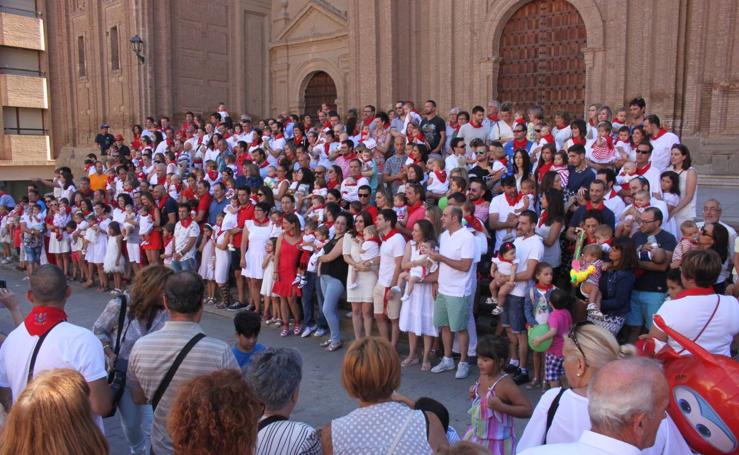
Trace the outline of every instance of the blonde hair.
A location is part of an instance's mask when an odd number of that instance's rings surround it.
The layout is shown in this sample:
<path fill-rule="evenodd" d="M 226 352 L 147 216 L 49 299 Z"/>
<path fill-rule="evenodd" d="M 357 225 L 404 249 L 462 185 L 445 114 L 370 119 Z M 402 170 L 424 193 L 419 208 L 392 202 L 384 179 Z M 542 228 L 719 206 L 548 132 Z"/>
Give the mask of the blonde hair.
<path fill-rule="evenodd" d="M 573 336 L 576 337 L 577 345 L 570 336 L 565 337 L 564 350 L 568 353 L 565 355 L 572 355 L 585 356 L 584 360 L 588 366 L 596 370 L 600 369 L 604 365 L 614 360 L 631 357 L 637 354 L 634 346 L 629 344 L 620 346 L 614 336 L 607 330 L 595 324 L 585 324 L 573 328 L 574 333 Z"/>
<path fill-rule="evenodd" d="M 396 351 L 388 341 L 379 337 L 367 337 L 354 341 L 345 355 L 342 368 L 342 385 L 351 397 L 370 403 L 389 398 L 400 385 L 400 362 Z"/>
<path fill-rule="evenodd" d="M 80 373 L 71 369 L 55 369 L 41 373 L 23 390 L 8 416 L 6 424 L 0 437 L 0 455 L 33 455 L 42 454 L 65 455 L 100 455 L 109 453 L 107 442 L 101 431 L 94 421 L 89 396 L 90 391 L 87 383 Z"/>
<path fill-rule="evenodd" d="M 159 264 L 153 264 L 144 268 L 134 277 L 132 285 L 129 307 L 132 314 L 136 319 L 142 319 L 147 321 L 151 321 L 157 311 L 164 308 L 162 298 L 165 283 L 168 277 L 174 273 L 171 269 Z"/>

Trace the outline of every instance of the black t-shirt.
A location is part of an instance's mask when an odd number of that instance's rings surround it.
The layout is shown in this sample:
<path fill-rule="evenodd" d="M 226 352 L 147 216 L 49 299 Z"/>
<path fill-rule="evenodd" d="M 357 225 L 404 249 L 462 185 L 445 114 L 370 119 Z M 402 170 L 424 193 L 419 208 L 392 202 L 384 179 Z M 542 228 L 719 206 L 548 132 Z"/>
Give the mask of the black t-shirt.
<path fill-rule="evenodd" d="M 100 149 L 101 153 L 105 153 L 111 146 L 115 140 L 114 136 L 111 134 L 104 134 L 100 133 L 96 135 L 95 141 L 98 145 Z"/>
<path fill-rule="evenodd" d="M 634 234 L 632 238 L 636 245 L 640 261 L 649 261 L 646 251 L 641 251 L 641 247 L 646 244 L 656 241 L 657 245 L 666 251 L 673 252 L 677 245 L 677 241 L 673 235 L 661 229 L 658 234 L 652 239 L 647 235 L 641 232 Z M 658 292 L 663 293 L 667 292 L 666 281 L 667 272 L 647 271 L 641 271 L 637 276 L 634 289 L 639 291 Z"/>
<path fill-rule="evenodd" d="M 175 216 L 175 223 L 177 222 L 178 216 L 178 205 L 175 199 L 167 195 L 167 198 L 165 203 L 163 209 L 159 210 L 161 211 L 160 216 L 161 226 L 165 226 L 168 222 L 168 215 L 173 212 Z"/>
<path fill-rule="evenodd" d="M 491 174 L 489 170 L 481 167 L 477 163 L 474 167 L 469 170 L 468 174 L 471 180 L 472 178 L 483 181 L 486 185 Z"/>
<path fill-rule="evenodd" d="M 588 212 L 587 205 L 578 207 L 572 216 L 570 220 L 569 227 L 578 227 L 582 222 L 586 212 Z M 595 211 L 599 211 L 601 215 L 603 223 L 611 227 L 611 229 L 615 229 L 615 215 L 611 210 L 604 206 L 602 210 L 592 209 Z"/>
<path fill-rule="evenodd" d="M 435 149 L 439 144 L 441 137 L 441 133 L 446 131 L 446 122 L 438 116 L 436 116 L 431 119 L 423 118 L 420 124 L 420 129 L 431 148 L 431 150 Z"/>

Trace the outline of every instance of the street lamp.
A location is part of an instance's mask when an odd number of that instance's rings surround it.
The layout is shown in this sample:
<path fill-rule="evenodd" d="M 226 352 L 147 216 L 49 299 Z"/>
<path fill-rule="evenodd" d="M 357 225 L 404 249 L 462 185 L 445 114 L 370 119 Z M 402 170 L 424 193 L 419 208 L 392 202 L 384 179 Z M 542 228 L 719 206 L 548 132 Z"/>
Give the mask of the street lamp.
<path fill-rule="evenodd" d="M 141 64 L 145 63 L 145 60 L 142 49 L 143 49 L 143 41 L 139 35 L 134 35 L 130 40 L 132 50 L 137 57 Z"/>

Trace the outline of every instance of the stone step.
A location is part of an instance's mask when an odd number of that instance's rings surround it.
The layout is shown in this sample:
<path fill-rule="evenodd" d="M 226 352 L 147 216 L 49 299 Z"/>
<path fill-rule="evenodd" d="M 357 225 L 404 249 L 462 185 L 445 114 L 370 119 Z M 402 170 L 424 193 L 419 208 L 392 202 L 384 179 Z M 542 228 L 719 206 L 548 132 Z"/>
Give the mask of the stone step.
<path fill-rule="evenodd" d="M 735 188 L 739 189 L 739 176 L 727 175 L 714 175 L 699 173 L 698 178 L 698 184 L 702 186 L 722 188 Z"/>

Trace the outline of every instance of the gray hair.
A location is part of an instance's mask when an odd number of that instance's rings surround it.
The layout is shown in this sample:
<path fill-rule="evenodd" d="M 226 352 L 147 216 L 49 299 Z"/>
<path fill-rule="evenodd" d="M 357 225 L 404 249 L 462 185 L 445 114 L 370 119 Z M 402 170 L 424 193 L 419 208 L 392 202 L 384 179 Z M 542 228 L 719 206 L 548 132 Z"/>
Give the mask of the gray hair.
<path fill-rule="evenodd" d="M 617 360 L 609 363 L 599 370 L 590 382 L 588 392 L 588 410 L 592 426 L 600 430 L 605 430 L 613 434 L 618 434 L 630 424 L 632 417 L 641 414 L 651 414 L 658 408 L 658 399 L 665 394 L 659 394 L 660 386 L 668 387 L 662 371 L 661 365 L 653 359 L 642 357 L 634 357 L 629 359 Z"/>
<path fill-rule="evenodd" d="M 495 100 L 492 100 L 488 101 L 488 106 L 495 106 L 499 111 L 501 107 L 501 103 L 499 101 Z"/>
<path fill-rule="evenodd" d="M 54 304 L 59 305 L 64 303 L 66 299 L 66 293 L 68 286 L 66 278 L 63 271 L 59 267 L 50 264 L 46 264 L 39 267 L 30 277 L 30 289 L 36 304 Z"/>
<path fill-rule="evenodd" d="M 280 409 L 287 405 L 302 380 L 302 358 L 297 350 L 290 348 L 269 348 L 255 356 L 246 371 L 246 380 L 253 388 L 265 405 L 266 410 L 273 411 Z"/>

